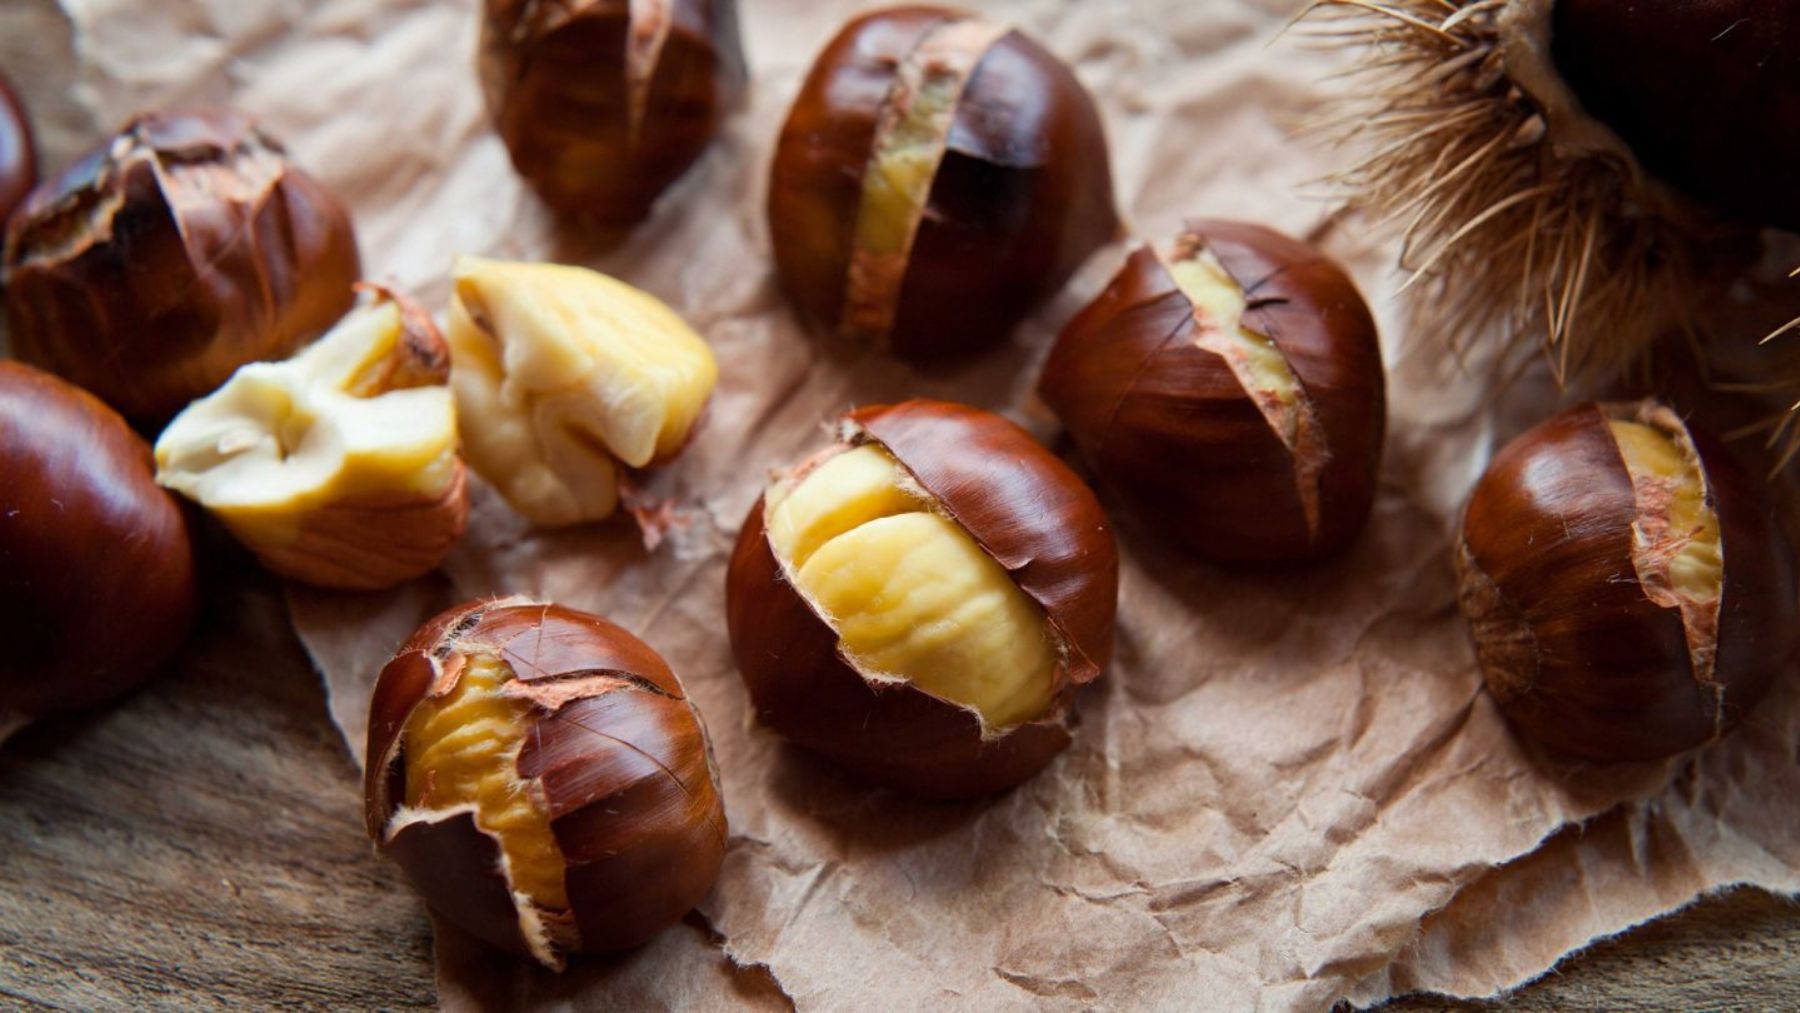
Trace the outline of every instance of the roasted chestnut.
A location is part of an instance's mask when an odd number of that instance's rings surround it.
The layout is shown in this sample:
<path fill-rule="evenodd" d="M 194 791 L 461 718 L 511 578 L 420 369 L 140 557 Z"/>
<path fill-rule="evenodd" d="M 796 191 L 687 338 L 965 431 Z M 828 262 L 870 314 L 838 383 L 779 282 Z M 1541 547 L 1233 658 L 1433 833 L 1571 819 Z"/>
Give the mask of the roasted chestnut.
<path fill-rule="evenodd" d="M 733 652 L 760 722 L 784 737 L 870 779 L 916 794 L 939 797 L 972 796 L 1011 787 L 1041 769 L 1070 742 L 1068 726 L 1074 691 L 1099 676 L 1111 653 L 1119 567 L 1112 531 L 1094 496 L 1074 473 L 1014 424 L 996 415 L 953 403 L 915 400 L 852 411 L 840 421 L 837 441 L 773 481 L 746 518 L 728 568 L 727 621 Z"/>
<path fill-rule="evenodd" d="M 1105 291 L 1065 327 L 1045 365 L 1038 391 L 1068 429 L 1087 463 L 1161 534 L 1208 558 L 1239 561 L 1298 560 L 1339 551 L 1361 531 L 1371 508 L 1385 428 L 1384 374 L 1374 321 L 1349 276 L 1316 249 L 1259 226 L 1232 221 L 1192 221 L 1166 256 L 1146 244 L 1135 251 Z"/>
<path fill-rule="evenodd" d="M 0 658 L 0 725 L 47 712 L 93 705 L 126 692 L 167 664 L 186 640 L 196 612 L 194 559 L 188 531 L 178 504 L 153 481 L 149 448 L 114 411 L 87 393 L 51 375 L 16 362 L 0 361 L 0 637 L 8 648 Z"/>
<path fill-rule="evenodd" d="M 1723 448 L 1656 401 L 1576 406 L 1529 431 L 1503 449 L 1474 490 L 1465 511 L 1456 555 L 1462 604 L 1489 692 L 1519 731 L 1561 753 L 1598 761 L 1656 759 L 1711 742 L 1735 726 L 1794 657 L 1799 622 L 1793 553 L 1756 484 Z"/>
<path fill-rule="evenodd" d="M 528 0 L 484 0 L 479 68 L 490 111 L 516 168 L 550 207 L 575 217 L 603 223 L 628 224 L 644 217 L 660 194 L 698 159 L 745 88 L 746 70 L 739 39 L 735 0 L 564 0 L 554 5 Z"/>
<path fill-rule="evenodd" d="M 719 873 L 727 832 L 710 746 L 700 716 L 666 662 L 644 642 L 604 619 L 564 607 L 518 599 L 466 602 L 421 626 L 380 673 L 371 703 L 365 790 L 367 829 L 380 851 L 397 862 L 431 907 L 450 922 L 497 947 L 526 955 L 560 971 L 568 954 L 622 950 L 645 942 L 701 901 Z"/>
<path fill-rule="evenodd" d="M 13 209 L 18 206 L 36 182 L 37 167 L 35 147 L 27 113 L 15 90 L 4 74 L 0 74 L 0 227 L 4 226 Z"/>
<path fill-rule="evenodd" d="M 450 352 L 427 312 L 391 290 L 366 285 L 370 300 L 344 317 L 331 331 L 287 361 L 248 363 L 213 393 L 187 407 L 156 441 L 157 482 L 196 501 L 224 523 L 274 573 L 317 586 L 358 590 L 387 588 L 435 568 L 463 534 L 467 513 L 465 467 L 457 451 L 457 427 L 449 383 Z"/>
<path fill-rule="evenodd" d="M 281 148 L 235 111 L 211 111 L 142 115 L 64 173 L 35 189 L 9 222 L 3 263 L 7 321 L 15 354 L 94 392 L 138 424 L 161 424 L 192 400 L 213 390 L 245 362 L 284 357 L 328 327 L 351 306 L 360 264 L 349 218 L 336 198 L 288 161 Z"/>
<path fill-rule="evenodd" d="M 928 362 L 1000 343 L 1037 300 L 1054 289 L 1118 230 L 1106 144 L 1096 107 L 1068 67 L 1021 33 L 973 15 L 939 7 L 907 6 L 874 11 L 855 18 L 823 50 L 806 79 L 782 129 L 773 164 L 768 203 L 771 237 L 781 282 L 802 311 L 820 327 L 856 342 L 875 344 L 909 360 Z"/>

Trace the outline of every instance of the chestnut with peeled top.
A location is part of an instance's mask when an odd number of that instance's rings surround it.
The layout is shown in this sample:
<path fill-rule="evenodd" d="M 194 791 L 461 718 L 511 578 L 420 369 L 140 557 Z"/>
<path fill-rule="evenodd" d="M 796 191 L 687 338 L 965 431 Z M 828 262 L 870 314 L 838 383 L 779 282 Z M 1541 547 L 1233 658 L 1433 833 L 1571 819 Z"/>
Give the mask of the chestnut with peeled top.
<path fill-rule="evenodd" d="M 735 0 L 566 0 L 555 5 L 528 0 L 484 0 L 479 68 L 489 108 L 516 167 L 545 202 L 560 212 L 596 222 L 628 224 L 646 216 L 659 195 L 699 158 L 744 90 L 746 71 L 739 38 Z"/>
<path fill-rule="evenodd" d="M 718 367 L 709 347 L 671 308 L 646 292 L 594 271 L 564 265 L 513 263 L 462 257 L 454 270 L 454 299 L 448 324 L 459 426 L 470 464 L 531 522 L 541 526 L 562 526 L 603 519 L 617 508 L 624 472 L 673 459 L 689 441 L 716 384 Z"/>
<path fill-rule="evenodd" d="M 861 775 L 911 793 L 937 797 L 973 796 L 1014 786 L 1043 767 L 1070 742 L 1068 724 L 1075 690 L 1099 676 L 1111 653 L 1119 569 L 1112 533 L 1096 499 L 1075 474 L 1010 421 L 973 408 L 934 400 L 853 410 L 841 420 L 837 442 L 772 482 L 745 520 L 727 571 L 727 621 L 733 652 L 760 721 L 776 733 Z"/>
<path fill-rule="evenodd" d="M 1342 550 L 1364 527 L 1373 501 L 1385 427 L 1385 382 L 1375 322 L 1349 276 L 1311 246 L 1253 224 L 1204 220 L 1191 222 L 1167 255 L 1147 245 L 1136 250 L 1105 291 L 1066 327 L 1051 352 L 1039 383 L 1040 394 L 1061 419 L 1090 467 L 1158 530 L 1203 557 L 1231 561 L 1292 561 Z"/>
<path fill-rule="evenodd" d="M 153 482 L 149 449 L 117 413 L 91 395 L 51 375 L 16 362 L 0 361 L 0 637 L 8 647 L 0 657 L 0 734 L 23 718 L 100 703 L 130 690 L 168 663 L 185 641 L 197 610 L 194 559 L 187 526 L 177 503 Z"/>
<path fill-rule="evenodd" d="M 448 348 L 427 313 L 394 292 L 369 286 L 370 302 L 347 315 L 327 335 L 286 362 L 246 364 L 216 392 L 191 405 L 166 428 L 155 446 L 158 482 L 194 500 L 222 521 L 273 573 L 321 587 L 365 590 L 389 587 L 433 569 L 461 537 L 467 516 L 465 469 L 458 452 Z"/>
<path fill-rule="evenodd" d="M 781 282 L 802 311 L 822 329 L 921 362 L 970 353 L 999 343 L 1040 298 L 1057 287 L 1118 230 L 1106 144 L 1096 107 L 1071 70 L 1025 35 L 974 15 L 940 7 L 908 6 L 873 11 L 850 21 L 819 55 L 781 129 L 767 198 L 771 235 Z"/>
<path fill-rule="evenodd" d="M 1579 405 L 1523 434 L 1500 452 L 1469 498 L 1456 552 L 1461 598 L 1488 690 L 1517 730 L 1561 753 L 1600 762 L 1664 758 L 1713 741 L 1735 726 L 1794 657 L 1799 622 L 1793 553 L 1755 482 L 1720 446 L 1656 401 Z"/>
<path fill-rule="evenodd" d="M 622 950 L 645 942 L 701 901 L 718 875 L 726 840 L 726 822 L 710 747 L 700 716 L 666 662 L 644 642 L 602 618 L 554 604 L 508 599 L 467 603 L 442 613 L 417 631 L 382 670 L 371 700 L 365 787 L 367 831 L 381 852 L 399 865 L 430 906 L 451 923 L 497 947 L 524 954 L 560 971 L 568 954 Z"/>
<path fill-rule="evenodd" d="M 283 358 L 322 332 L 351 306 L 360 263 L 349 218 L 339 200 L 288 161 L 282 149 L 237 112 L 213 111 L 141 115 L 61 175 L 37 188 L 9 221 L 3 262 L 6 312 L 13 349 L 21 357 L 90 390 L 139 424 L 161 424 L 196 398 L 213 390 L 246 362 Z"/>

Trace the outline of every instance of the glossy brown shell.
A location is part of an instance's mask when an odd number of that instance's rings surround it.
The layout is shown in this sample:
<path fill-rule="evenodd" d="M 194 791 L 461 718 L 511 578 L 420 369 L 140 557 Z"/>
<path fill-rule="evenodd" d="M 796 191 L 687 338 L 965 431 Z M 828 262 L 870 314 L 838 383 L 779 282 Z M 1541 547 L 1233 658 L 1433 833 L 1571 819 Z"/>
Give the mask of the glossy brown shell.
<path fill-rule="evenodd" d="M 1647 169 L 1689 194 L 1750 225 L 1800 228 L 1800 190 L 1793 183 L 1793 166 L 1800 163 L 1800 21 L 1791 4 L 1761 0 L 1557 0 L 1553 8 L 1551 52 L 1557 67 L 1588 112 L 1617 132 Z"/>
<path fill-rule="evenodd" d="M 168 663 L 186 640 L 196 612 L 195 562 L 184 517 L 173 498 L 154 483 L 150 450 L 115 412 L 88 394 L 55 377 L 16 362 L 0 361 L 0 642 L 0 710 L 34 714 L 95 704 L 131 689 Z"/>
<path fill-rule="evenodd" d="M 1292 369 L 1324 439 L 1327 456 L 1319 475 L 1319 524 L 1316 538 L 1309 529 L 1291 454 L 1222 356 L 1197 346 L 1192 304 L 1151 247 L 1138 248 L 1102 294 L 1067 325 L 1048 358 L 1039 385 L 1040 394 L 1066 426 L 1087 464 L 1145 520 L 1150 531 L 1208 558 L 1237 561 L 1295 561 L 1343 549 L 1364 527 L 1373 501 L 1385 429 L 1385 382 L 1375 322 L 1349 275 L 1315 248 L 1259 226 L 1228 221 L 1195 221 L 1187 229 L 1202 240 L 1250 299 L 1243 324 L 1272 341 Z"/>
<path fill-rule="evenodd" d="M 497 653 L 539 704 L 518 761 L 518 775 L 541 783 L 554 835 L 564 855 L 575 952 L 607 952 L 641 944 L 699 903 L 716 879 L 726 843 L 726 822 L 703 725 L 674 673 L 654 650 L 621 628 L 601 618 L 553 604 L 468 602 L 440 614 L 415 633 L 381 672 L 371 702 L 365 787 L 367 832 L 385 854 L 397 861 L 431 906 L 469 932 L 499 947 L 522 953 L 528 949 L 497 859 L 497 843 L 466 812 L 389 830 L 404 797 L 403 729 L 418 704 L 455 686 L 444 673 L 461 671 L 459 657 L 478 650 Z"/>
<path fill-rule="evenodd" d="M 1516 729 L 1560 752 L 1599 761 L 1655 759 L 1702 745 L 1736 725 L 1794 655 L 1797 618 L 1794 556 L 1755 480 L 1706 434 L 1689 430 L 1706 475 L 1721 531 L 1724 577 L 1714 678 L 1723 688 L 1723 711 L 1713 688 L 1695 679 L 1680 613 L 1649 600 L 1638 581 L 1631 554 L 1636 505 L 1630 477 L 1600 407 L 1585 403 L 1544 422 L 1504 447 L 1475 489 L 1466 509 L 1458 552 L 1462 602 L 1489 690 Z"/>
<path fill-rule="evenodd" d="M 4 74 L 0 74 L 0 229 L 4 226 L 12 210 L 22 202 L 37 181 L 37 157 L 28 115 L 14 88 Z"/>
<path fill-rule="evenodd" d="M 733 651 L 760 721 L 782 736 L 860 775 L 913 794 L 934 797 L 974 796 L 1010 787 L 1036 773 L 1069 743 L 1068 718 L 1076 689 L 1098 677 L 1111 654 L 1117 596 L 1118 560 L 1110 526 L 1093 495 L 1074 473 L 1012 423 L 994 414 L 946 402 L 918 400 L 851 411 L 845 419 L 852 431 L 888 450 L 1044 611 L 1065 649 L 1055 700 L 1044 717 L 984 743 L 976 714 L 906 684 L 871 685 L 839 653 L 837 636 L 786 580 L 766 536 L 760 498 L 740 532 L 727 574 L 727 620 Z"/>
<path fill-rule="evenodd" d="M 962 93 L 902 283 L 889 347 L 903 358 L 924 362 L 972 352 L 1000 343 L 1038 300 L 1058 288 L 1085 259 L 1119 231 L 1104 133 L 1092 100 L 1066 65 L 1016 30 L 1003 36 L 984 54 Z M 873 150 L 881 107 L 901 63 L 929 30 L 962 14 L 943 7 L 907 6 L 869 12 L 848 23 L 818 56 L 784 123 L 773 162 L 768 203 L 771 236 L 781 283 L 805 315 L 826 332 L 837 329 L 842 314 L 865 166 Z"/>
<path fill-rule="evenodd" d="M 633 97 L 626 73 L 631 4 L 626 0 L 484 0 L 479 68 L 489 109 L 517 170 L 547 204 L 562 212 L 592 221 L 629 224 L 647 215 L 657 197 L 699 158 L 746 87 L 746 69 L 740 43 L 735 0 L 667 0 L 671 27 L 641 99 L 639 136 L 634 144 L 630 129 Z"/>
<path fill-rule="evenodd" d="M 244 362 L 283 358 L 327 328 L 351 306 L 360 266 L 351 224 L 342 204 L 316 181 L 286 162 L 280 148 L 235 111 L 211 110 L 141 116 L 57 178 L 38 186 L 9 222 L 4 257 L 5 303 L 10 336 L 16 355 L 90 390 L 139 424 L 157 425 L 220 384 Z M 159 177 L 159 168 L 193 179 L 205 197 L 177 207 Z"/>

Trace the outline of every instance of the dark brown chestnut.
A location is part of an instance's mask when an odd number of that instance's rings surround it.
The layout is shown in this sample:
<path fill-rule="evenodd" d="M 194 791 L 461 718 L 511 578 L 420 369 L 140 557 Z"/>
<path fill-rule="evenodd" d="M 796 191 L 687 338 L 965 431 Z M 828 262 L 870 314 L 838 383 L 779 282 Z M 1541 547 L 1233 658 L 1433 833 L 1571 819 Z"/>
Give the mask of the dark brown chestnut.
<path fill-rule="evenodd" d="M 781 282 L 800 309 L 820 327 L 850 340 L 877 345 L 916 362 L 975 352 L 1001 342 L 1036 301 L 1055 288 L 1118 230 L 1106 144 L 1097 110 L 1069 68 L 1023 34 L 972 15 L 940 7 L 910 6 L 871 11 L 849 22 L 818 56 L 782 128 L 773 164 L 768 203 L 771 237 Z"/>
<path fill-rule="evenodd" d="M 244 363 L 284 357 L 328 327 L 352 305 L 360 265 L 350 221 L 339 200 L 288 161 L 281 148 L 236 112 L 215 110 L 141 115 L 73 167 L 35 189 L 9 222 L 3 262 L 7 321 L 16 355 L 89 389 L 138 424 L 160 424 L 195 398 L 212 391 Z"/>
<path fill-rule="evenodd" d="M 1085 460 L 1155 531 L 1208 558 L 1238 561 L 1299 560 L 1339 551 L 1363 529 L 1373 500 L 1385 428 L 1384 374 L 1374 320 L 1350 278 L 1336 264 L 1308 245 L 1253 224 L 1204 220 L 1190 222 L 1167 256 L 1146 245 L 1136 250 L 1105 291 L 1064 328 L 1039 381 L 1039 393 L 1067 427 Z"/>
<path fill-rule="evenodd" d="M 381 672 L 371 702 L 365 789 L 367 831 L 382 852 L 397 862 L 431 907 L 448 920 L 489 943 L 561 970 L 567 954 L 612 951 L 640 945 L 690 910 L 712 887 L 722 862 L 727 830 L 710 746 L 700 716 L 666 662 L 643 641 L 602 618 L 561 606 L 516 599 L 468 602 L 436 616 L 413 635 Z"/>
<path fill-rule="evenodd" d="M 699 158 L 744 90 L 746 70 L 740 44 L 735 0 L 569 0 L 549 4 L 531 0 L 484 0 L 479 64 L 488 106 L 516 168 L 546 203 L 564 214 L 597 223 L 628 224 L 646 216 L 658 196 Z"/>
<path fill-rule="evenodd" d="M 0 660 L 0 726 L 47 712 L 93 705 L 128 691 L 165 666 L 188 637 L 196 611 L 194 560 L 187 527 L 178 505 L 153 481 L 150 450 L 117 413 L 87 393 L 51 375 L 16 362 L 0 361 L 0 637 L 9 647 Z"/>
<path fill-rule="evenodd" d="M 1068 726 L 1074 691 L 1099 676 L 1111 653 L 1119 567 L 1112 531 L 1094 496 L 1074 473 L 1014 424 L 996 415 L 953 403 L 915 400 L 851 411 L 841 420 L 838 441 L 773 481 L 744 523 L 727 571 L 727 621 L 733 652 L 760 722 L 784 737 L 868 779 L 931 798 L 973 796 L 1013 786 L 1041 769 L 1070 742 Z"/>
<path fill-rule="evenodd" d="M 1756 482 L 1723 448 L 1656 401 L 1578 405 L 1527 432 L 1501 451 L 1471 494 L 1456 551 L 1461 601 L 1489 692 L 1518 731 L 1562 753 L 1597 761 L 1646 760 L 1670 756 L 1714 740 L 1736 725 L 1793 657 L 1799 623 L 1793 554 Z"/>
<path fill-rule="evenodd" d="M 4 74 L 0 74 L 0 227 L 4 226 L 11 213 L 23 200 L 37 182 L 37 157 L 28 115 L 16 92 Z"/>

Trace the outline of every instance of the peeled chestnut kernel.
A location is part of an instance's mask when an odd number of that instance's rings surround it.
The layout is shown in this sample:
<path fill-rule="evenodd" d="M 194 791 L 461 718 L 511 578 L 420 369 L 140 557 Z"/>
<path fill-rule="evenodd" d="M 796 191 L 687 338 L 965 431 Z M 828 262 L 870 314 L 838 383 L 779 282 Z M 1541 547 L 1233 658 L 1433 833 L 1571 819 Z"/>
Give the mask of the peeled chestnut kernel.
<path fill-rule="evenodd" d="M 458 450 L 448 348 L 424 310 L 394 292 L 370 287 L 371 301 L 348 314 L 325 336 L 286 362 L 246 364 L 217 391 L 187 408 L 168 426 L 156 443 L 157 482 L 199 503 L 220 520 L 274 573 L 321 587 L 364 590 L 389 587 L 435 568 L 463 534 L 467 513 L 465 471 Z"/>
<path fill-rule="evenodd" d="M 544 201 L 560 212 L 595 222 L 629 224 L 646 216 L 659 195 L 699 158 L 744 90 L 746 78 L 734 0 L 572 0 L 551 4 L 524 0 L 484 0 L 479 68 L 488 105 L 515 166 Z"/>
<path fill-rule="evenodd" d="M 1636 403 L 1579 405 L 1534 428 L 1503 448 L 1474 490 L 1464 515 L 1457 555 L 1461 600 L 1488 690 L 1518 731 L 1562 753 L 1598 761 L 1647 760 L 1670 756 L 1716 739 L 1733 728 L 1795 654 L 1798 612 L 1793 553 L 1757 486 L 1720 446 L 1654 400 Z"/>
<path fill-rule="evenodd" d="M 465 603 L 439 615 L 415 633 L 381 672 L 371 702 L 365 791 L 367 830 L 381 852 L 397 862 L 427 903 L 444 918 L 489 943 L 562 970 L 567 954 L 619 950 L 642 944 L 699 903 L 717 878 L 726 842 L 726 825 L 711 748 L 699 714 L 665 661 L 644 642 L 602 618 L 557 605 L 514 599 Z"/>
<path fill-rule="evenodd" d="M 1257 225 L 1205 219 L 1191 223 L 1166 255 L 1145 244 L 1134 252 L 1106 290 L 1065 328 L 1046 362 L 1039 393 L 1065 424 L 1087 464 L 1157 530 L 1204 557 L 1232 561 L 1290 561 L 1341 551 L 1361 531 L 1371 510 L 1385 427 L 1384 375 L 1375 323 L 1349 276 L 1316 249 Z"/>
<path fill-rule="evenodd" d="M 138 423 L 160 424 L 251 361 L 283 358 L 327 328 L 352 305 L 360 265 L 349 217 L 336 198 L 288 162 L 281 148 L 235 111 L 211 111 L 142 115 L 57 178 L 38 187 L 12 217 L 3 258 L 6 313 L 15 354 L 91 391 Z"/>
<path fill-rule="evenodd" d="M 37 167 L 35 147 L 27 113 L 11 84 L 4 74 L 0 74 L 0 227 L 4 226 L 11 213 L 23 200 L 36 182 Z"/>
<path fill-rule="evenodd" d="M 1111 653 L 1119 568 L 1112 532 L 1095 498 L 1075 474 L 1012 422 L 973 408 L 933 400 L 853 410 L 840 421 L 838 441 L 771 482 L 741 529 L 727 574 L 727 620 L 733 651 L 761 723 L 788 739 L 868 778 L 916 794 L 938 797 L 972 796 L 1010 787 L 1035 774 L 1069 743 L 1068 719 L 1075 690 L 1099 676 Z"/>
<path fill-rule="evenodd" d="M 572 266 L 502 262 L 463 256 L 456 264 L 448 335 L 453 354 L 452 377 L 462 438 L 471 465 L 533 524 L 559 527 L 611 516 L 618 503 L 621 468 L 640 468 L 671 459 L 685 446 L 715 386 L 718 368 L 708 345 L 673 310 L 653 296 L 598 272 Z"/>
<path fill-rule="evenodd" d="M 196 612 L 194 561 L 188 532 L 178 504 L 153 482 L 149 448 L 114 411 L 87 393 L 47 373 L 14 362 L 0 361 L 0 638 L 8 647 L 0 656 L 0 730 L 25 717 L 95 704 L 127 692 L 168 663 L 187 638 Z"/>
<path fill-rule="evenodd" d="M 772 169 L 768 206 L 773 246 L 781 282 L 804 313 L 820 327 L 852 341 L 877 345 L 909 360 L 927 362 L 999 344 L 1039 298 L 1056 288 L 1118 230 L 1107 151 L 1098 112 L 1069 68 L 1021 33 L 970 14 L 938 7 L 906 6 L 865 13 L 846 25 L 818 57 L 783 126 Z"/>

